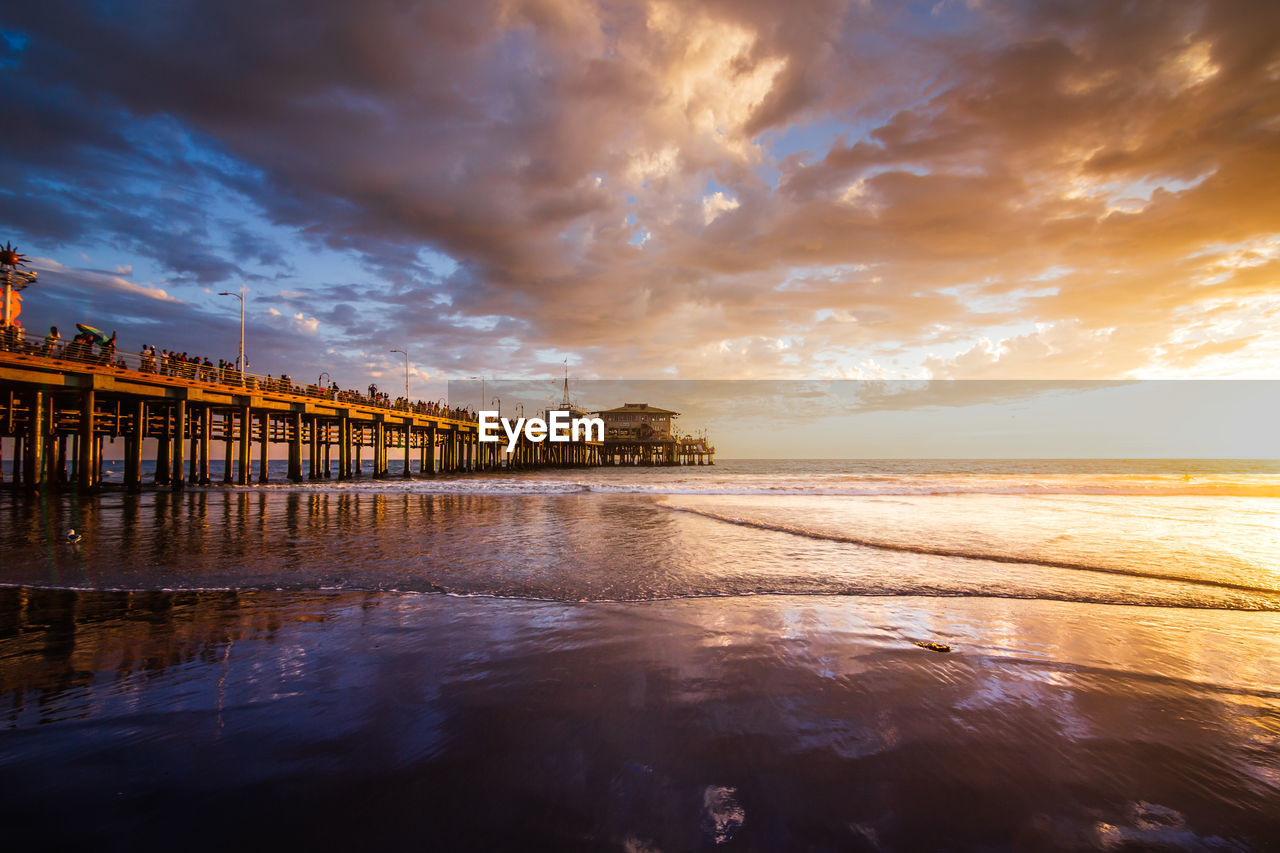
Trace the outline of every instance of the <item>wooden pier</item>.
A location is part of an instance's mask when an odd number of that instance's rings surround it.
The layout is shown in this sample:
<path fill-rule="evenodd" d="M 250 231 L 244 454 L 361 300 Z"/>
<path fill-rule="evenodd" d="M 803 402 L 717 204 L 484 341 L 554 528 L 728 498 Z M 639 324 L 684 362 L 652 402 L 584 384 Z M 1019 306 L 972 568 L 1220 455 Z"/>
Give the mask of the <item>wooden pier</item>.
<path fill-rule="evenodd" d="M 672 436 L 647 440 L 610 438 L 606 440 L 604 450 L 604 465 L 662 466 L 713 465 L 715 450 L 705 439 L 680 436 Z"/>
<path fill-rule="evenodd" d="M 102 485 L 104 443 L 121 439 L 124 444 L 124 487 L 133 491 L 143 487 L 144 440 L 155 440 L 154 484 L 180 490 L 185 484 L 211 485 L 210 462 L 216 452 L 225 460 L 220 482 L 230 484 L 268 483 L 272 444 L 288 459 L 286 479 L 292 483 L 361 477 L 363 451 L 370 453 L 374 477 L 411 477 L 416 459 L 418 476 L 511 469 L 600 465 L 604 462 L 603 442 L 522 443 L 509 455 L 503 443 L 478 442 L 477 423 L 418 405 L 383 406 L 314 387 L 298 387 L 281 379 L 191 365 L 171 370 L 138 353 L 114 353 L 110 363 L 94 357 L 67 358 L 66 348 L 51 351 L 37 341 L 9 335 L 0 346 L 0 437 L 13 438 L 14 480 L 32 489 L 72 486 L 89 491 Z M 257 446 L 257 475 L 251 470 L 252 449 Z"/>

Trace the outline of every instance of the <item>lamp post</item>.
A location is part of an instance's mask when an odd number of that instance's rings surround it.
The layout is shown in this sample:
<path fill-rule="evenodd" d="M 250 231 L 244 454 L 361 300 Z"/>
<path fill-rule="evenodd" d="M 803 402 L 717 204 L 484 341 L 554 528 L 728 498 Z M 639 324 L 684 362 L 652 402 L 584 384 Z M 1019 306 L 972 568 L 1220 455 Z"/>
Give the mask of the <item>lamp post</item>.
<path fill-rule="evenodd" d="M 245 356 L 245 312 L 244 289 L 243 286 L 239 292 L 219 292 L 219 295 L 236 297 L 240 302 L 240 337 L 238 357 L 236 364 L 236 368 L 238 372 L 242 372 L 246 370 L 248 366 Z"/>
<path fill-rule="evenodd" d="M 409 407 L 409 359 L 408 354 L 405 350 L 397 349 L 393 349 L 388 352 L 395 353 L 400 353 L 404 356 L 405 368 L 405 394 L 404 396 L 406 409 Z"/>
<path fill-rule="evenodd" d="M 472 380 L 480 379 L 481 385 L 481 392 L 479 409 L 483 409 L 483 402 L 485 398 L 485 381 L 483 375 L 477 376 L 468 377 Z"/>

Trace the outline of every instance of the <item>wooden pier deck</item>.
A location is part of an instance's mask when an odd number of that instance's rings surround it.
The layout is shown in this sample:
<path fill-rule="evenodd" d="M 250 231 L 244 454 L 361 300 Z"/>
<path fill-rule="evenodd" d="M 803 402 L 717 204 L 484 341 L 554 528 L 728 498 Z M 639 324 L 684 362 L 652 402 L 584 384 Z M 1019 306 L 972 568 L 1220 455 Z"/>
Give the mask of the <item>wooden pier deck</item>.
<path fill-rule="evenodd" d="M 186 484 L 210 485 L 210 460 L 216 444 L 224 455 L 222 483 L 245 485 L 252 482 L 252 448 L 257 445 L 257 483 L 268 483 L 271 445 L 284 445 L 288 463 L 287 480 L 295 483 L 360 477 L 363 448 L 372 452 L 373 477 L 412 477 L 412 461 L 417 457 L 419 476 L 493 470 L 598 465 L 604 461 L 602 442 L 523 443 L 507 455 L 501 443 L 479 442 L 476 422 L 420 404 L 389 406 L 346 392 L 333 392 L 313 386 L 299 387 L 280 379 L 193 365 L 165 366 L 137 353 L 117 352 L 109 364 L 99 357 L 67 358 L 66 348 L 47 350 L 36 339 L 7 339 L 0 348 L 0 436 L 14 439 L 14 479 L 31 488 L 72 486 L 93 490 L 102 484 L 104 443 L 119 438 L 124 442 L 124 487 L 142 489 L 144 440 L 155 440 L 154 484 L 179 489 Z"/>

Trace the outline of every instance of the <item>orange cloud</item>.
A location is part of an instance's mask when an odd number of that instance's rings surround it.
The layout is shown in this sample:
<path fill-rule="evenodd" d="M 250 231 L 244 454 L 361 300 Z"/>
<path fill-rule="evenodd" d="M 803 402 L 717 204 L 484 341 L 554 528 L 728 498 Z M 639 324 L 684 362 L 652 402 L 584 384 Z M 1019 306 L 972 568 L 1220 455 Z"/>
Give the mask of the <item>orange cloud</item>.
<path fill-rule="evenodd" d="M 1280 222 L 1280 8 L 1246 2 L 941 4 L 931 11 L 870 2 L 741 2 L 612 4 L 574 0 L 480 2 L 451 9 L 390 3 L 220 4 L 139 22 L 124 14 L 108 21 L 53 0 L 15 10 L 14 27 L 38 35 L 10 76 L 32 132 L 0 141 L 19 178 L 8 210 L 25 209 L 31 238 L 122 240 L 180 275 L 211 282 L 236 274 L 206 246 L 216 225 L 198 205 L 125 204 L 99 170 L 110 168 L 117 187 L 145 168 L 155 181 L 214 181 L 299 243 L 356 256 L 376 277 L 357 313 L 344 293 L 328 324 L 317 322 L 333 282 L 309 280 L 259 245 L 263 267 L 279 269 L 293 309 L 334 346 L 360 347 L 371 337 L 433 341 L 469 369 L 544 369 L 537 352 L 574 352 L 595 375 L 1048 377 L 1273 376 L 1280 339 L 1277 273 Z M 103 129 L 168 115 L 189 135 L 174 148 L 141 153 Z M 448 276 L 425 272 L 417 253 L 426 247 L 457 262 Z M 187 157 L 194 138 L 217 155 Z"/>

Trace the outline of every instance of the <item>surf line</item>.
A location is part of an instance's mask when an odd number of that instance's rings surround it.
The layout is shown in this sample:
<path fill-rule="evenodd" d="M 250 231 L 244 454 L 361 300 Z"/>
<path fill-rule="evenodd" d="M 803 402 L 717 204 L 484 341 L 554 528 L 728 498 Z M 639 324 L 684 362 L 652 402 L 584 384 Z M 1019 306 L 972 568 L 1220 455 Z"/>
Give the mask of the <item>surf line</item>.
<path fill-rule="evenodd" d="M 500 418 L 498 411 L 479 411 L 478 416 L 479 442 L 499 442 L 503 437 L 497 432 L 499 425 L 507 438 L 507 453 L 513 452 L 521 436 L 532 442 L 604 441 L 605 431 L 604 421 L 600 418 L 572 417 L 568 410 L 549 410 L 547 420 L 537 417 L 529 418 L 519 417 L 513 426 L 509 418 Z"/>
<path fill-rule="evenodd" d="M 760 530 L 784 533 L 819 540 L 829 541 L 888 551 L 990 562 L 1039 566 L 1123 576 L 1138 579 L 1165 581 L 1274 596 L 1280 595 L 1279 590 L 1205 578 L 1195 578 L 1163 573 L 1145 573 L 1124 569 L 1053 560 L 1028 556 L 988 554 L 943 548 L 889 543 L 843 535 L 826 533 L 785 525 L 734 517 L 696 508 L 669 504 L 659 504 L 673 511 L 683 512 L 726 523 Z"/>

